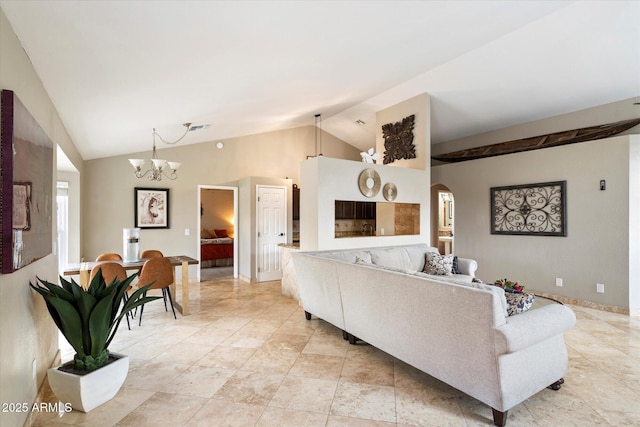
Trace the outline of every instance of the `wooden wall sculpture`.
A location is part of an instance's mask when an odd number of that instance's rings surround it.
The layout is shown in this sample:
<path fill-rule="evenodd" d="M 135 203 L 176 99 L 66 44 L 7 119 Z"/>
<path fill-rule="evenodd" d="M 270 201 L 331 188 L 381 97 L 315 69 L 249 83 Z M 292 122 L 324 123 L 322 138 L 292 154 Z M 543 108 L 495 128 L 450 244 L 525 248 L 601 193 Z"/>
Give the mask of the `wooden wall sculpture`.
<path fill-rule="evenodd" d="M 414 136 L 413 131 L 415 123 L 415 115 L 411 115 L 398 122 L 385 124 L 382 128 L 385 149 L 383 163 L 387 164 L 399 159 L 411 159 L 416 158 L 416 153 L 413 141 Z"/>

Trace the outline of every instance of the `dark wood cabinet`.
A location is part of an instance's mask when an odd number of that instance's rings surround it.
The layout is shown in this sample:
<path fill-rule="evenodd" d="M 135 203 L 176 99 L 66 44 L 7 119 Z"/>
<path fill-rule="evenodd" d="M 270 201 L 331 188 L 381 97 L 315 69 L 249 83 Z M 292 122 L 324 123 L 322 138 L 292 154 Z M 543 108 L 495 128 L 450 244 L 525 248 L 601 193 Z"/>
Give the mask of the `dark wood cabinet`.
<path fill-rule="evenodd" d="M 361 219 L 372 220 L 376 219 L 376 202 L 356 202 L 356 219 Z"/>
<path fill-rule="evenodd" d="M 376 218 L 376 202 L 365 202 L 345 201 L 335 200 L 335 219 L 370 219 L 372 220 Z"/>
<path fill-rule="evenodd" d="M 296 187 L 298 186 L 296 185 L 293 186 L 292 215 L 292 219 L 295 220 L 299 220 L 300 216 L 300 188 Z"/>
<path fill-rule="evenodd" d="M 351 201 L 335 201 L 335 219 L 355 219 L 355 202 Z"/>

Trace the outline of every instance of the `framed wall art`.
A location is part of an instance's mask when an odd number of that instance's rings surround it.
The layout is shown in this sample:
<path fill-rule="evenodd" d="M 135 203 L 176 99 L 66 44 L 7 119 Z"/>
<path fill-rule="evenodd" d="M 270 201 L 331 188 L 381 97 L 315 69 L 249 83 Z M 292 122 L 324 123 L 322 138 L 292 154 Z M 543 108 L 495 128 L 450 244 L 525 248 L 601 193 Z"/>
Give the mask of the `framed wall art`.
<path fill-rule="evenodd" d="M 52 253 L 53 233 L 53 143 L 12 90 L 2 90 L 0 97 L 0 118 L 1 122 L 0 147 L 1 172 L 0 177 L 0 217 L 1 231 L 0 260 L 2 274 L 9 274 Z"/>
<path fill-rule="evenodd" d="M 135 226 L 144 229 L 148 229 L 169 228 L 169 189 L 151 188 L 141 188 L 137 187 L 134 189 L 135 219 Z"/>
<path fill-rule="evenodd" d="M 566 209 L 566 181 L 551 182 L 491 188 L 491 234 L 548 236 L 567 236 Z"/>

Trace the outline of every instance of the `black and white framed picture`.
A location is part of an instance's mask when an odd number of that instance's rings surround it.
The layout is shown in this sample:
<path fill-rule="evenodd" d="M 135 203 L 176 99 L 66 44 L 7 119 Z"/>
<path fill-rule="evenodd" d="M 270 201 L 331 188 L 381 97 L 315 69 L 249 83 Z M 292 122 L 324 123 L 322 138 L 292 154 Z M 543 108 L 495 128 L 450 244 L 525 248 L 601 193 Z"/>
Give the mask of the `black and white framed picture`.
<path fill-rule="evenodd" d="M 153 188 L 141 188 L 137 187 L 134 189 L 135 217 L 135 226 L 143 229 L 160 228 L 169 228 L 169 189 Z"/>
<path fill-rule="evenodd" d="M 566 181 L 551 182 L 500 187 L 491 187 L 491 234 L 550 236 L 567 236 L 566 209 Z"/>

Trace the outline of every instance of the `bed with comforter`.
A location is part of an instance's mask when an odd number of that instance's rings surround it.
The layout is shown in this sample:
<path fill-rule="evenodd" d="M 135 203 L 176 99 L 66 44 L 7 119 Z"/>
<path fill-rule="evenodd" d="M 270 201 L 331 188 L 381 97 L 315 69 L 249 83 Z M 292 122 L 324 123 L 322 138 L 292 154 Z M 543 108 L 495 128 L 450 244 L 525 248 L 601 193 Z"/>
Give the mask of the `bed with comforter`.
<path fill-rule="evenodd" d="M 233 265 L 233 251 L 234 243 L 233 239 L 229 237 L 223 238 L 201 238 L 201 268 L 224 266 L 228 266 Z"/>

